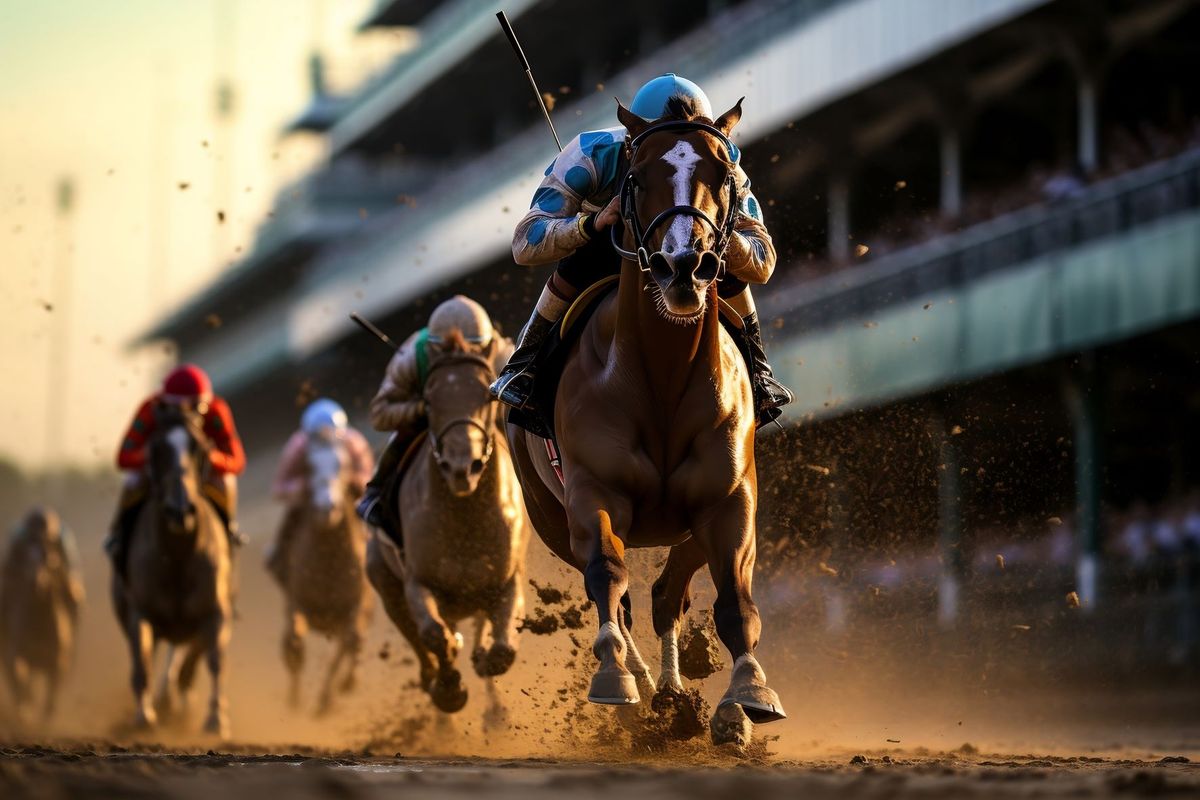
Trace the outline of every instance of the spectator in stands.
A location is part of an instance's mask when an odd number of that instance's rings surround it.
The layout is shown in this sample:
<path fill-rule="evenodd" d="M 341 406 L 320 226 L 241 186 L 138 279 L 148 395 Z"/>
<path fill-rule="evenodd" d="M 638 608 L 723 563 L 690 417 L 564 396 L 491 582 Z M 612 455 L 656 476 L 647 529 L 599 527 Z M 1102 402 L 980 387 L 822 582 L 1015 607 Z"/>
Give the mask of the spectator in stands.
<path fill-rule="evenodd" d="M 1148 510 L 1144 502 L 1137 501 L 1130 510 L 1127 521 L 1120 534 L 1117 544 L 1117 549 L 1134 567 L 1143 565 L 1149 560 L 1152 551 L 1151 540 L 1151 529 Z"/>

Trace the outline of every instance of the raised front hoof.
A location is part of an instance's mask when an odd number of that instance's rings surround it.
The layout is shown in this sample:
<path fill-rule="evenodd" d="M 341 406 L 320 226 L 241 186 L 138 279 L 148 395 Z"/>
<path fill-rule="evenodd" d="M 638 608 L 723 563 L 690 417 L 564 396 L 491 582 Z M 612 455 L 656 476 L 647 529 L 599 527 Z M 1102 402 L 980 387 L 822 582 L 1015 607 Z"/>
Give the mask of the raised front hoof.
<path fill-rule="evenodd" d="M 454 671 L 448 675 L 437 677 L 430 687 L 429 693 L 434 705 L 441 711 L 445 713 L 455 713 L 459 711 L 465 706 L 468 699 L 468 692 L 461 684 L 461 673 Z"/>
<path fill-rule="evenodd" d="M 480 647 L 476 647 L 472 654 L 472 664 L 477 675 L 481 677 L 494 677 L 505 673 L 512 667 L 516 657 L 516 649 L 506 644 L 494 643 L 488 651 Z"/>
<path fill-rule="evenodd" d="M 230 724 L 228 718 L 224 713 L 214 711 L 209 714 L 204 724 L 203 730 L 207 734 L 216 736 L 222 740 L 227 740 L 231 737 Z"/>
<path fill-rule="evenodd" d="M 713 744 L 717 746 L 732 746 L 740 751 L 748 747 L 751 741 L 753 728 L 752 722 L 740 706 L 734 703 L 720 705 L 710 721 L 710 731 Z"/>
<path fill-rule="evenodd" d="M 731 692 L 721 701 L 721 705 L 734 704 L 741 706 L 746 716 L 755 724 L 764 724 L 784 719 L 786 715 L 783 709 L 778 694 L 768 687 L 760 685 L 748 685 Z"/>
<path fill-rule="evenodd" d="M 640 703 L 640 697 L 634 675 L 626 669 L 616 666 L 599 669 L 592 679 L 588 695 L 588 701 L 596 704 L 624 706 Z"/>

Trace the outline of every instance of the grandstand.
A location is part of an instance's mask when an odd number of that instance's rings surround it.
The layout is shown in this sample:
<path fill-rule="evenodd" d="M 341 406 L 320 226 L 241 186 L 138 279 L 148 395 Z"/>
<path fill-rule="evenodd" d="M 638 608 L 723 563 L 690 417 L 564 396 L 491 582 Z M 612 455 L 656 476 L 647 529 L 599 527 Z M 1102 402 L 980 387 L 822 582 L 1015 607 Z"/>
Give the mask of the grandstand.
<path fill-rule="evenodd" d="M 508 254 L 511 232 L 555 150 L 493 16 L 503 7 L 520 33 L 562 135 L 612 124 L 613 94 L 627 100 L 642 80 L 669 69 L 699 81 L 719 107 L 747 97 L 737 137 L 781 258 L 774 280 L 757 293 L 773 361 L 800 398 L 784 418 L 786 431 L 762 438 L 765 537 L 792 541 L 842 567 L 835 595 L 920 574 L 932 613 L 949 629 L 994 595 L 994 585 L 968 580 L 987 573 L 1005 541 L 1011 565 L 1044 566 L 1027 586 L 1059 605 L 1074 590 L 1084 614 L 1110 603 L 1179 602 L 1179 620 L 1197 620 L 1195 595 L 1131 587 L 1120 526 L 1138 502 L 1187 518 L 1188 488 L 1200 486 L 1200 86 L 1200 5 L 1190 0 L 730 0 L 607 3 L 579 27 L 579 5 L 562 0 L 381 1 L 363 26 L 415 25 L 420 43 L 347 97 L 319 104 L 321 113 L 294 127 L 325 136 L 328 158 L 308 176 L 283 190 L 250 255 L 141 338 L 177 341 L 182 357 L 206 365 L 239 414 L 253 463 L 263 472 L 293 423 L 289 410 L 315 392 L 333 394 L 361 413 L 376 385 L 388 353 L 348 323 L 355 309 L 399 336 L 418 326 L 434 303 L 457 291 L 482 300 L 510 333 L 523 320 L 547 272 L 515 267 Z M 1194 631 L 1170 636 L 1171 647 L 1196 658 Z M 1200 547 L 1181 532 L 1171 557 Z"/>

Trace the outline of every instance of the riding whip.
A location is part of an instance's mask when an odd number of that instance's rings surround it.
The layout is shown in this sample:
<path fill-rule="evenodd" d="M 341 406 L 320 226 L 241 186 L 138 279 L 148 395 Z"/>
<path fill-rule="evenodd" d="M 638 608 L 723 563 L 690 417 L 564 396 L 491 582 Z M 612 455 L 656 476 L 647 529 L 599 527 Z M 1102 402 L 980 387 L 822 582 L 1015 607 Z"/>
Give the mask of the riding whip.
<path fill-rule="evenodd" d="M 383 343 L 394 350 L 398 350 L 399 346 L 386 334 L 371 322 L 362 317 L 356 312 L 351 312 L 348 317 Z"/>
<path fill-rule="evenodd" d="M 503 11 L 499 11 L 496 15 L 503 30 L 520 62 L 553 137 L 560 153 L 563 149 L 542 94 L 537 85 L 531 71 L 529 63 L 507 17 Z"/>

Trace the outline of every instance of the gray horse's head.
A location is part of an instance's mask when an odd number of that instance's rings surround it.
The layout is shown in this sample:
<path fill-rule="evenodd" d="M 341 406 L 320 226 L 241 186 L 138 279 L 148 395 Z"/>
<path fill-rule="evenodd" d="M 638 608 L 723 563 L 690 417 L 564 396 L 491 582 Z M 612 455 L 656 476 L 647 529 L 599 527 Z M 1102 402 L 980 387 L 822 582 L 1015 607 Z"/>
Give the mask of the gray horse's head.
<path fill-rule="evenodd" d="M 347 460 L 344 444 L 332 429 L 327 428 L 316 434 L 309 436 L 306 445 L 306 457 L 308 468 L 308 493 L 312 509 L 329 526 L 339 525 L 344 515 L 344 503 L 346 496 L 346 486 L 345 471 Z"/>
<path fill-rule="evenodd" d="M 490 353 L 481 353 L 458 333 L 443 337 L 439 345 L 438 354 L 431 366 L 424 390 L 433 456 L 440 472 L 451 492 L 458 497 L 468 496 L 475 491 L 493 453 L 496 410 L 487 389 L 494 377 Z"/>

